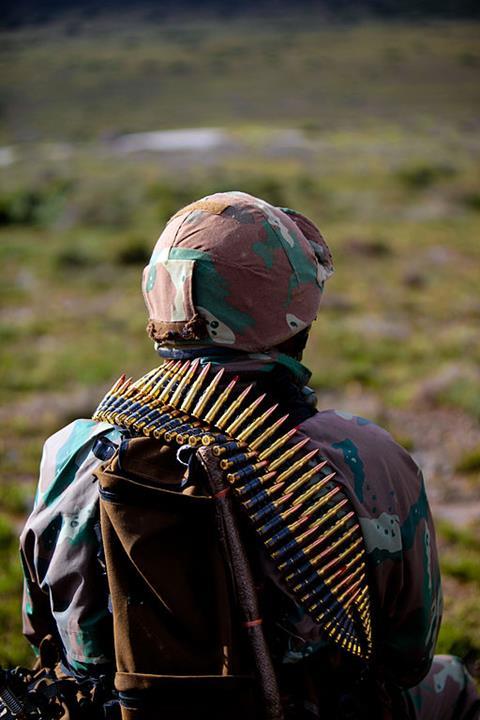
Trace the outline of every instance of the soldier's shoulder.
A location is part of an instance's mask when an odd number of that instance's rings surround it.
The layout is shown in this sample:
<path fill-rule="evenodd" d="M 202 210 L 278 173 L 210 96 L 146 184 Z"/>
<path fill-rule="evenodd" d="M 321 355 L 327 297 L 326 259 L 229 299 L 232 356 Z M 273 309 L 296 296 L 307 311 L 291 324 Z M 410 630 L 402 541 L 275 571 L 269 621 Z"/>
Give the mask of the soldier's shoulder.
<path fill-rule="evenodd" d="M 75 453 L 81 448 L 90 443 L 96 438 L 101 435 L 107 435 L 115 437 L 119 434 L 118 428 L 105 422 L 98 422 L 91 419 L 80 418 L 72 421 L 57 431 L 47 438 L 44 444 L 44 451 L 57 452 L 61 451 L 63 455 L 67 456 Z"/>
<path fill-rule="evenodd" d="M 44 444 L 41 463 L 37 499 L 46 493 L 53 493 L 55 497 L 62 493 L 77 478 L 82 475 L 89 475 L 102 459 L 97 459 L 93 451 L 96 440 L 103 436 L 118 444 L 121 438 L 121 434 L 119 429 L 107 423 L 101 423 L 88 419 L 76 419 L 57 431 L 46 440 Z"/>
<path fill-rule="evenodd" d="M 416 475 L 419 471 L 417 464 L 406 449 L 401 446 L 387 430 L 367 418 L 343 410 L 329 409 L 320 411 L 302 425 L 302 431 L 309 435 L 313 440 L 331 448 L 342 449 L 346 451 L 350 448 L 366 459 L 377 464 L 380 458 L 385 465 L 395 464 L 402 467 L 404 472 L 408 470 Z"/>
<path fill-rule="evenodd" d="M 320 410 L 305 422 L 304 426 L 313 432 L 318 433 L 325 437 L 332 437 L 349 433 L 361 437 L 370 438 L 374 438 L 380 442 L 390 443 L 394 441 L 390 433 L 385 429 L 369 419 L 344 410 L 332 409 Z"/>

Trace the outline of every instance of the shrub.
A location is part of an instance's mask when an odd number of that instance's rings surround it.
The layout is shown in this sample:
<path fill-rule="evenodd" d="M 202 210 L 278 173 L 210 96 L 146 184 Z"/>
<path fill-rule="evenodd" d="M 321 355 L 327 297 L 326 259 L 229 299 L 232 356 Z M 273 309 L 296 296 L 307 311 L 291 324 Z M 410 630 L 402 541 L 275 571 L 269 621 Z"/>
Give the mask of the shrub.
<path fill-rule="evenodd" d="M 480 211 L 480 193 L 470 193 L 464 196 L 463 201 L 464 205 L 470 210 L 476 211 Z"/>
<path fill-rule="evenodd" d="M 20 188 L 0 196 L 0 226 L 19 225 L 48 225 L 55 221 L 63 211 L 66 198 L 72 187 L 72 182 L 66 179 L 54 178 L 43 182 L 40 187 L 34 187 Z"/>
<path fill-rule="evenodd" d="M 144 241 L 140 238 L 133 237 L 128 239 L 116 249 L 114 258 L 117 263 L 121 265 L 145 265 L 148 263 L 150 256 L 150 249 Z"/>
<path fill-rule="evenodd" d="M 74 247 L 72 248 L 68 247 L 60 251 L 57 257 L 57 263 L 60 268 L 68 269 L 83 268 L 93 265 L 93 258 L 82 250 Z"/>
<path fill-rule="evenodd" d="M 460 460 L 457 464 L 456 470 L 460 472 L 471 473 L 480 472 L 480 446 L 465 454 Z"/>
<path fill-rule="evenodd" d="M 400 181 L 407 189 L 414 190 L 421 190 L 429 187 L 441 180 L 453 177 L 457 173 L 454 167 L 446 164 L 430 165 L 424 164 L 402 169 L 397 176 Z"/>

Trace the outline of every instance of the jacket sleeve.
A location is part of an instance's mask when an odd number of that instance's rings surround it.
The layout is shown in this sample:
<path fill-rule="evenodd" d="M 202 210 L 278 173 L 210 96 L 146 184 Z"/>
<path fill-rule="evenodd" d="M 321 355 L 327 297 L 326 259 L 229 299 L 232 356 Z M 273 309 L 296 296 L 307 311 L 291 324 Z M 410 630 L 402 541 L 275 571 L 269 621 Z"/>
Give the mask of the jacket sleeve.
<path fill-rule="evenodd" d="M 304 424 L 305 431 L 317 441 L 322 453 L 336 473 L 336 481 L 340 483 L 352 502 L 362 530 L 366 551 L 372 610 L 376 667 L 389 683 L 401 687 L 412 687 L 421 681 L 431 666 L 442 613 L 441 583 L 434 528 L 422 473 L 410 454 L 394 441 L 388 432 L 365 419 L 343 412 L 323 411 Z"/>
<path fill-rule="evenodd" d="M 46 635 L 51 634 L 55 636 L 55 623 L 51 612 L 48 595 L 41 590 L 30 569 L 33 558 L 33 547 L 26 537 L 25 541 L 20 551 L 24 576 L 23 585 L 22 611 L 23 631 L 24 635 L 31 645 L 36 655 L 41 641 Z"/>
<path fill-rule="evenodd" d="M 24 573 L 23 632 L 35 650 L 46 634 L 51 633 L 58 640 L 66 662 L 74 669 L 82 669 L 91 664 L 100 665 L 110 660 L 110 618 L 108 610 L 108 591 L 99 560 L 100 547 L 98 528 L 98 493 L 94 472 L 102 462 L 93 451 L 97 439 L 102 435 L 114 444 L 119 435 L 118 430 L 109 425 L 88 420 L 77 420 L 48 439 L 43 450 L 38 487 L 33 510 L 27 521 L 20 537 L 21 555 Z"/>
<path fill-rule="evenodd" d="M 372 424 L 357 434 L 351 431 L 351 445 L 346 442 L 335 444 L 343 455 L 337 461 L 350 488 L 351 498 L 356 506 L 366 546 L 371 588 L 373 620 L 377 662 L 388 681 L 400 687 L 410 687 L 418 683 L 428 672 L 432 662 L 442 613 L 441 582 L 434 527 L 421 470 L 409 454 L 393 440 L 389 434 Z"/>

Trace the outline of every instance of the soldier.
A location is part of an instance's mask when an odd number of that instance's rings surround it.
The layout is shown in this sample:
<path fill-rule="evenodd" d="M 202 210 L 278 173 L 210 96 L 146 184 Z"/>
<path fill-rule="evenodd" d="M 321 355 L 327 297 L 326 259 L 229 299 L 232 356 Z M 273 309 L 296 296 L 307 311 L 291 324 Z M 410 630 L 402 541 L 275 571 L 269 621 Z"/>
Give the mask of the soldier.
<path fill-rule="evenodd" d="M 326 280 L 334 270 L 329 250 L 319 231 L 305 216 L 238 191 L 211 195 L 180 210 L 168 223 L 143 274 L 143 291 L 149 314 L 147 330 L 166 365 L 135 383 L 122 379 L 99 406 L 94 420 L 78 420 L 51 437 L 45 445 L 35 506 L 20 539 L 25 573 L 24 633 L 37 651 L 46 635 L 55 638 L 64 672 L 79 678 L 116 675 L 124 718 L 183 717 L 238 717 L 337 718 L 473 719 L 480 715 L 480 704 L 472 681 L 459 659 L 433 655 L 441 618 L 441 588 L 434 530 L 421 472 L 413 460 L 383 429 L 362 418 L 331 410 L 316 411 L 314 395 L 306 386 L 311 373 L 300 361 Z M 219 665 L 217 617 L 198 614 L 199 594 L 210 590 L 193 579 L 200 564 L 210 578 L 206 554 L 218 552 L 201 537 L 192 509 L 208 506 L 204 483 L 210 469 L 195 449 L 213 437 L 220 454 L 234 443 L 236 455 L 225 460 L 236 501 L 246 510 L 239 523 L 263 618 L 263 635 L 274 666 L 281 708 L 245 710 L 238 688 L 219 697 L 217 683 L 209 696 L 188 685 L 189 697 L 164 688 L 166 676 L 225 677 L 245 667 L 243 643 L 230 630 Z M 231 624 L 240 604 L 216 558 L 209 604 L 217 603 L 220 584 Z M 143 693 L 152 676 L 162 682 L 162 710 L 149 708 Z M 267 422 L 291 426 L 284 446 L 272 435 Z M 153 496 L 155 489 L 163 499 L 162 515 L 138 499 Z M 131 499 L 133 486 L 138 492 L 132 518 L 114 493 Z M 244 400 L 253 382 L 259 396 L 248 408 Z M 175 618 L 176 630 L 160 616 L 162 606 Z M 172 529 L 180 512 L 188 512 L 176 536 Z M 260 619 L 244 623 L 252 635 L 260 626 Z M 155 621 L 145 608 L 156 603 Z M 97 477 L 103 497 L 100 516 Z M 229 487 L 212 496 L 224 499 Z"/>

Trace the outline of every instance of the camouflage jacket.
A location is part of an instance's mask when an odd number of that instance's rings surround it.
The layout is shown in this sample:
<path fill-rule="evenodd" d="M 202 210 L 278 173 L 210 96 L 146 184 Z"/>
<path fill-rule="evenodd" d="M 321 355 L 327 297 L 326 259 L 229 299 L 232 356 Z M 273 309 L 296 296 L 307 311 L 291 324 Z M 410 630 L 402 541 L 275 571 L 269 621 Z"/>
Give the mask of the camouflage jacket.
<path fill-rule="evenodd" d="M 402 688 L 413 686 L 425 676 L 431 664 L 441 616 L 441 587 L 434 532 L 421 472 L 408 453 L 395 443 L 388 433 L 369 421 L 344 413 L 330 410 L 316 413 L 297 428 L 328 460 L 358 514 L 368 555 L 370 583 L 374 605 L 376 662 L 386 677 Z M 121 430 L 108 424 L 85 420 L 77 420 L 51 437 L 45 444 L 41 465 L 39 485 L 34 507 L 21 536 L 21 553 L 25 572 L 24 633 L 35 648 L 47 633 L 54 633 L 62 643 L 66 662 L 75 670 L 90 670 L 112 661 L 112 645 L 108 593 L 102 572 L 98 526 L 98 494 L 94 473 L 103 460 L 94 454 L 95 441 L 102 435 L 117 445 L 122 439 Z M 313 653 L 323 643 L 318 628 L 297 608 L 286 620 L 285 662 L 293 662 Z"/>

